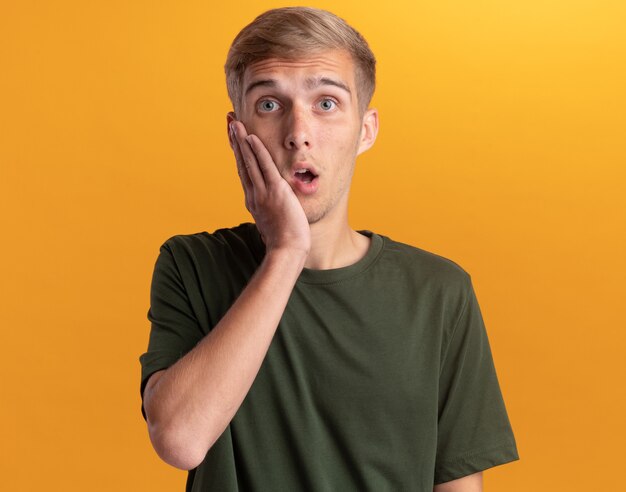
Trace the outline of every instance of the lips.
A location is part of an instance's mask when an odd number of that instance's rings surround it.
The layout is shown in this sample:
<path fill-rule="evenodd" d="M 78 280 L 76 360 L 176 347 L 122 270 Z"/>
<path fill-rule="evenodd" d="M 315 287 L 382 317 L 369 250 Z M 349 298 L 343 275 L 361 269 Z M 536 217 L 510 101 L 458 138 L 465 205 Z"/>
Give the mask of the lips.
<path fill-rule="evenodd" d="M 297 162 L 292 168 L 294 177 L 299 180 L 306 182 L 310 182 L 318 176 L 315 168 L 311 165 L 305 162 Z"/>
<path fill-rule="evenodd" d="M 308 164 L 300 162 L 293 166 L 293 177 L 291 185 L 294 190 L 306 195 L 314 194 L 317 191 L 319 179 L 315 168 Z"/>
<path fill-rule="evenodd" d="M 304 182 L 305 183 L 310 183 L 316 176 L 310 170 L 306 169 L 296 170 L 295 175 L 296 179 L 298 179 Z"/>

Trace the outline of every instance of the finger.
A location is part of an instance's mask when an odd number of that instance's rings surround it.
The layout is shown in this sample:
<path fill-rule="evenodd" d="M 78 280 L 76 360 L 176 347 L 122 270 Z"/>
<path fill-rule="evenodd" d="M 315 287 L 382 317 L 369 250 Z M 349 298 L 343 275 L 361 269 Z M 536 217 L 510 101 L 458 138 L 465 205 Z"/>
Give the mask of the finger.
<path fill-rule="evenodd" d="M 239 143 L 235 136 L 234 131 L 231 126 L 231 137 L 232 147 L 235 157 L 237 167 L 237 171 L 245 192 L 247 196 L 253 192 L 253 185 L 245 165 L 241 152 Z"/>
<path fill-rule="evenodd" d="M 248 142 L 255 154 L 259 167 L 265 178 L 267 185 L 270 185 L 282 179 L 283 179 L 278 170 L 271 155 L 263 143 L 256 135 L 251 134 L 246 137 L 246 141 Z"/>
<path fill-rule="evenodd" d="M 243 125 L 238 122 L 234 122 L 233 126 L 246 169 L 254 187 L 255 191 L 265 192 L 266 188 L 265 181 L 262 173 L 259 167 L 256 157 L 249 144 L 246 140 L 247 134 Z"/>

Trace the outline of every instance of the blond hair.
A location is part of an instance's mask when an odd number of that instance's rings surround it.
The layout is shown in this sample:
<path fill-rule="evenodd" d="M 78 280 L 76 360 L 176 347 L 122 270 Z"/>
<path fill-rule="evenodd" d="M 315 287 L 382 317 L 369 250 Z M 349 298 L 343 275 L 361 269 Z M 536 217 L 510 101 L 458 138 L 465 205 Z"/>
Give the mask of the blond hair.
<path fill-rule="evenodd" d="M 363 36 L 339 17 L 327 11 L 308 7 L 287 7 L 266 11 L 241 30 L 234 40 L 229 50 L 225 66 L 228 93 L 236 113 L 238 113 L 242 99 L 242 83 L 245 70 L 250 64 L 270 58 L 294 59 L 309 54 L 327 50 L 342 49 L 348 52 L 353 58 L 356 69 L 355 77 L 357 88 L 357 99 L 362 116 L 370 103 L 375 87 L 375 58 Z"/>

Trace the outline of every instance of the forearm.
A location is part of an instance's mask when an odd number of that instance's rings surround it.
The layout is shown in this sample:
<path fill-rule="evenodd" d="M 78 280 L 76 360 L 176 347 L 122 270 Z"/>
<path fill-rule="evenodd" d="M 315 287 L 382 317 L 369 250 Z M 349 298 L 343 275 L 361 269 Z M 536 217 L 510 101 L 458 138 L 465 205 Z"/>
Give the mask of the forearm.
<path fill-rule="evenodd" d="M 144 392 L 144 403 L 150 436 L 154 447 L 163 460 L 176 467 L 190 469 L 198 465 L 232 419 L 252 385 L 268 349 L 295 283 L 304 265 L 305 254 L 285 250 L 268 253 L 249 283 L 222 319 L 201 342 L 175 364 L 161 374 L 155 384 Z"/>
<path fill-rule="evenodd" d="M 483 488 L 483 475 L 481 471 L 473 474 L 451 481 L 440 484 L 434 486 L 433 492 L 482 492 Z"/>

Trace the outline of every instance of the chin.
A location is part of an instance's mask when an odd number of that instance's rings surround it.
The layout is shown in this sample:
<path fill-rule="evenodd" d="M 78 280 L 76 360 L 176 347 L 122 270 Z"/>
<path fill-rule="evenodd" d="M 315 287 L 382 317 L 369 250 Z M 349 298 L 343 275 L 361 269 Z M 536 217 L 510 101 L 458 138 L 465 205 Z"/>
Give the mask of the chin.
<path fill-rule="evenodd" d="M 326 212 L 325 211 L 317 210 L 305 210 L 305 214 L 310 225 L 314 224 L 320 221 L 326 216 Z"/>
<path fill-rule="evenodd" d="M 306 217 L 308 221 L 309 225 L 315 224 L 321 221 L 331 214 L 335 216 L 339 210 L 335 210 L 337 203 L 326 203 L 317 201 L 315 202 L 302 203 L 301 201 Z"/>

